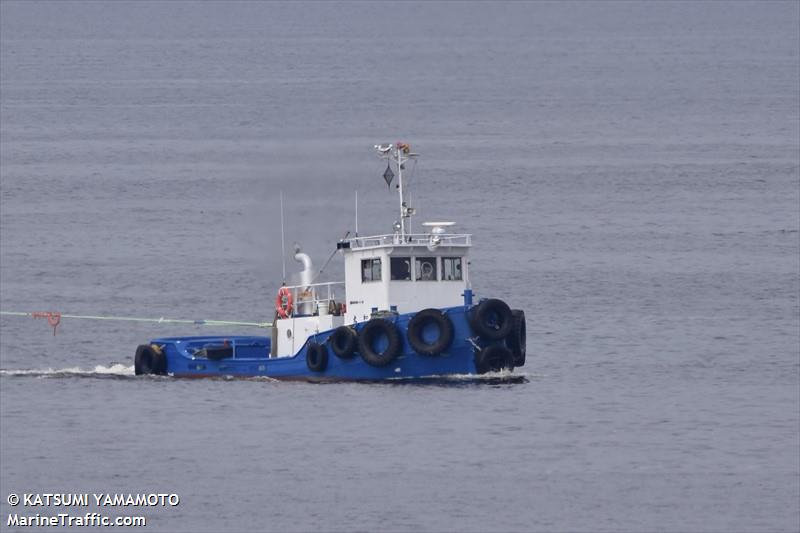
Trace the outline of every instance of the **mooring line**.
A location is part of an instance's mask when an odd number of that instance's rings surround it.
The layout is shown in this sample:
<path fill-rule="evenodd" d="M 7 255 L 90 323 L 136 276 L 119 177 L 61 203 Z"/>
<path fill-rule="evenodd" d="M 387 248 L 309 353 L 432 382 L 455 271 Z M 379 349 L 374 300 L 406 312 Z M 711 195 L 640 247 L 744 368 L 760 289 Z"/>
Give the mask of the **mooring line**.
<path fill-rule="evenodd" d="M 53 326 L 54 336 L 61 319 L 79 319 L 135 322 L 169 324 L 182 324 L 212 326 L 238 326 L 268 328 L 273 326 L 271 322 L 248 322 L 204 319 L 194 320 L 188 319 L 152 318 L 109 316 L 85 315 L 64 314 L 52 311 L 42 312 L 24 312 L 0 311 L 0 315 L 9 316 L 28 316 L 34 318 L 47 318 L 49 326 Z"/>

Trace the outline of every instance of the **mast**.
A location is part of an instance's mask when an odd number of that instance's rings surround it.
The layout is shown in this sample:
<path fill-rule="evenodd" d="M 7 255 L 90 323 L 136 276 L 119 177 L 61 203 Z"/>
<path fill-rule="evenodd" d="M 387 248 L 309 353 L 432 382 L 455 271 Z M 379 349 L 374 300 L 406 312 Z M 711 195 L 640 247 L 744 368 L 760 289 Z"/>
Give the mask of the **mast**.
<path fill-rule="evenodd" d="M 404 164 L 411 159 L 418 157 L 419 154 L 410 152 L 410 145 L 406 143 L 399 142 L 385 145 L 375 145 L 374 147 L 380 154 L 382 158 L 395 162 L 397 168 L 400 215 L 400 236 L 404 241 L 408 230 L 410 233 L 410 223 L 407 224 L 406 219 L 410 218 L 415 213 L 415 209 L 407 205 L 404 198 L 404 193 L 403 174 Z M 387 176 L 385 173 L 384 177 L 389 185 L 391 181 L 392 175 Z M 386 172 L 391 172 L 388 168 Z"/>
<path fill-rule="evenodd" d="M 405 205 L 403 193 L 403 187 L 402 172 L 403 168 L 402 149 L 399 147 L 400 143 L 395 146 L 396 161 L 398 172 L 398 185 L 400 200 L 400 207 L 401 239 L 405 242 L 405 217 L 406 219 Z"/>

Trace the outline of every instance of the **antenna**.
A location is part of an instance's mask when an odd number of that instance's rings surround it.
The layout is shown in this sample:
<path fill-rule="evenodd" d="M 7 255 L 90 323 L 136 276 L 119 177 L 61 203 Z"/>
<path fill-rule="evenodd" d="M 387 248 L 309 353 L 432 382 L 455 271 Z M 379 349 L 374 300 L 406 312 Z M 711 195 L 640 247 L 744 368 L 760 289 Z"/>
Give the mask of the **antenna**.
<path fill-rule="evenodd" d="M 285 260 L 286 256 L 285 247 L 284 222 L 283 192 L 280 190 L 280 207 L 281 229 L 281 236 L 282 258 L 282 265 L 283 281 L 285 284 L 286 278 L 286 265 Z"/>
<path fill-rule="evenodd" d="M 355 192 L 355 235 L 358 236 L 358 193 L 356 189 Z"/>

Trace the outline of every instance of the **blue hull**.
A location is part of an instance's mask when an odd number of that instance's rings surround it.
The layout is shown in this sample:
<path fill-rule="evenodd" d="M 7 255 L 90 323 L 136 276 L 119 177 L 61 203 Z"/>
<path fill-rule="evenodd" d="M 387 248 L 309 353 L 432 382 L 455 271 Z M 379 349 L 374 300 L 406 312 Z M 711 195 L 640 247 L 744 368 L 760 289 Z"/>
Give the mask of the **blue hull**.
<path fill-rule="evenodd" d="M 369 381 L 393 379 L 409 379 L 460 374 L 477 374 L 476 357 L 481 348 L 505 342 L 483 340 L 472 331 L 466 314 L 469 309 L 466 305 L 441 309 L 453 324 L 453 338 L 448 348 L 436 355 L 421 355 L 413 349 L 408 340 L 408 325 L 414 313 L 392 316 L 384 318 L 396 327 L 401 340 L 398 355 L 386 366 L 373 366 L 357 353 L 351 358 L 338 358 L 331 349 L 329 338 L 334 330 L 324 331 L 310 338 L 296 354 L 290 357 L 270 358 L 270 337 L 237 336 L 170 337 L 153 339 L 149 342 L 160 347 L 165 363 L 164 373 L 177 377 L 200 377 L 231 376 L 254 377 L 263 376 L 272 378 L 314 381 L 341 381 L 350 380 Z M 321 344 L 328 351 L 327 364 L 322 371 L 311 370 L 307 361 L 307 351 L 311 343 Z M 212 359 L 202 350 L 209 347 L 229 351 Z M 352 326 L 359 334 L 368 322 L 364 322 Z M 429 334 L 436 336 L 437 330 Z"/>

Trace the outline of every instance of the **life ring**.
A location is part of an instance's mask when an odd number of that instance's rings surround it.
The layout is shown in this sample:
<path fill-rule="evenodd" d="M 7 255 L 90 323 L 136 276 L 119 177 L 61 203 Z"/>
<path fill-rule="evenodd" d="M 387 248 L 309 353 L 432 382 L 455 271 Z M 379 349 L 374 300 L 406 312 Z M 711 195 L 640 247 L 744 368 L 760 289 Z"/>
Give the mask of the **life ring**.
<path fill-rule="evenodd" d="M 512 314 L 508 305 L 500 299 L 488 299 L 481 302 L 476 306 L 469 310 L 468 315 L 468 319 L 473 330 L 481 337 L 490 340 L 501 340 L 508 336 L 512 328 Z"/>
<path fill-rule="evenodd" d="M 367 322 L 358 335 L 358 345 L 361 356 L 368 364 L 378 367 L 382 367 L 391 363 L 394 358 L 398 355 L 400 348 L 400 336 L 394 324 L 381 318 L 373 318 Z M 385 348 L 381 352 L 374 348 L 375 341 L 384 336 L 387 343 Z"/>
<path fill-rule="evenodd" d="M 433 308 L 428 308 L 417 313 L 408 323 L 407 336 L 409 343 L 418 353 L 432 356 L 440 354 L 448 348 L 453 341 L 454 328 L 453 324 L 449 317 L 440 310 Z M 426 340 L 425 330 L 438 329 L 438 337 L 430 341 Z"/>
<path fill-rule="evenodd" d="M 314 342 L 308 344 L 306 351 L 306 362 L 309 369 L 314 372 L 322 372 L 327 368 L 328 360 L 328 352 L 325 346 Z"/>
<path fill-rule="evenodd" d="M 499 344 L 494 344 L 484 348 L 476 354 L 475 359 L 476 370 L 478 374 L 483 374 L 492 371 L 498 371 L 505 368 L 512 369 L 514 368 L 512 352 L 504 346 Z"/>
<path fill-rule="evenodd" d="M 356 349 L 358 340 L 358 336 L 354 330 L 347 326 L 339 326 L 331 335 L 329 338 L 330 345 L 332 350 L 336 356 L 342 359 L 349 359 L 354 356 Z"/>
<path fill-rule="evenodd" d="M 512 328 L 510 333 L 506 340 L 506 344 L 511 351 L 514 359 L 514 366 L 519 367 L 524 366 L 526 358 L 526 322 L 524 310 L 512 310 Z"/>
<path fill-rule="evenodd" d="M 276 299 L 276 310 L 280 318 L 285 319 L 291 315 L 293 307 L 293 297 L 291 292 L 287 287 L 283 286 L 279 289 Z"/>
<path fill-rule="evenodd" d="M 160 347 L 156 345 L 141 345 L 137 347 L 134 364 L 136 375 L 146 375 L 150 374 L 161 375 L 166 375 L 167 371 L 166 366 L 166 360 Z"/>

